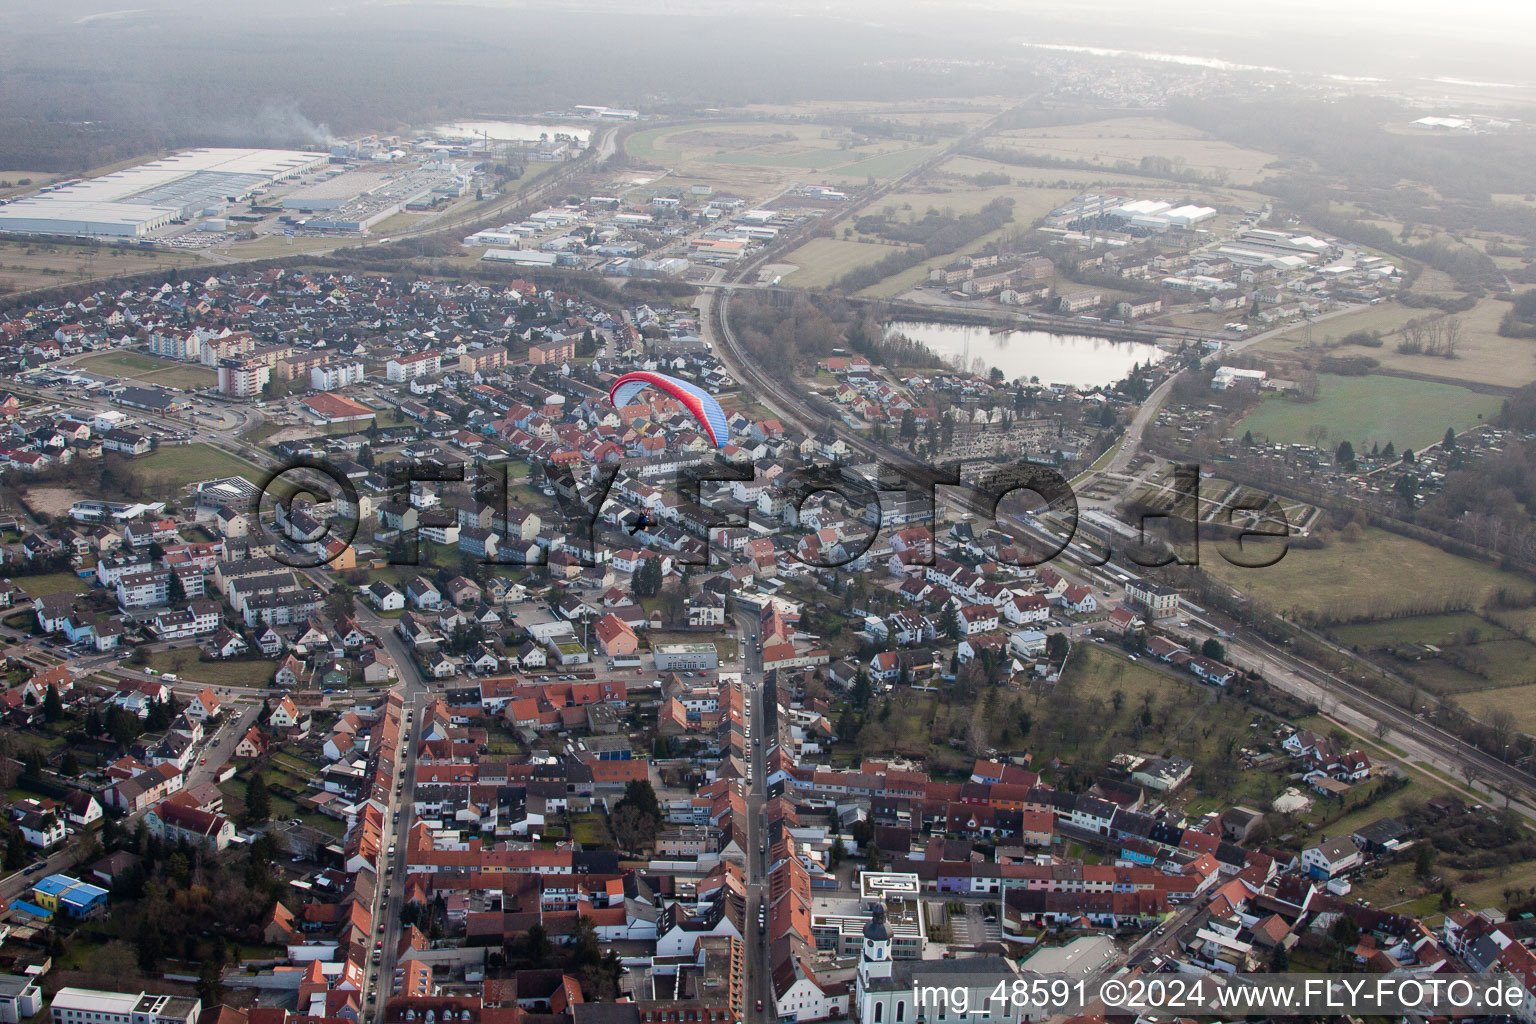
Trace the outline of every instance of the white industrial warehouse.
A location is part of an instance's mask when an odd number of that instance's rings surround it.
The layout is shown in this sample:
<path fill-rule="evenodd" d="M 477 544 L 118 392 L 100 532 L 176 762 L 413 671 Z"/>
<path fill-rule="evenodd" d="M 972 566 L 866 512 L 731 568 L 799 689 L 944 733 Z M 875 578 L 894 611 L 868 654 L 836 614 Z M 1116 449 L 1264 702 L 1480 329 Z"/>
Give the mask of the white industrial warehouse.
<path fill-rule="evenodd" d="M 91 179 L 59 183 L 0 206 L 0 232 L 140 237 L 171 223 L 220 209 L 278 181 L 326 166 L 328 154 L 286 150 L 227 148 L 207 148 L 188 151 Z"/>

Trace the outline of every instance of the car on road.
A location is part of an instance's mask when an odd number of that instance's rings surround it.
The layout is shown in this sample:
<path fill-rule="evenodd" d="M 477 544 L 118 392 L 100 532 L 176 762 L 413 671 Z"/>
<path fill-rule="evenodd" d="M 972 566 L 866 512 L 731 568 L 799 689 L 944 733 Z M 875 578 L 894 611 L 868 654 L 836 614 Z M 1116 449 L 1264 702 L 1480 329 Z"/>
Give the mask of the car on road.
<path fill-rule="evenodd" d="M 764 1009 L 764 1004 L 762 999 L 757 999 L 755 1003 L 755 1009 L 760 1012 Z"/>
<path fill-rule="evenodd" d="M 200 758 L 198 764 L 201 765 L 206 765 L 207 761 L 207 757 L 202 757 L 204 758 Z"/>

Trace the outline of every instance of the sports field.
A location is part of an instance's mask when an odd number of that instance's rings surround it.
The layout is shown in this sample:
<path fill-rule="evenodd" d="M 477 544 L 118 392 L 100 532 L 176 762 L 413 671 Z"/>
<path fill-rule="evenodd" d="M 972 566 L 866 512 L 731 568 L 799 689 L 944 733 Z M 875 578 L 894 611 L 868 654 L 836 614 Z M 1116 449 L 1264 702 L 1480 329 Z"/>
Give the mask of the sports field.
<path fill-rule="evenodd" d="M 1440 440 L 1448 426 L 1462 431 L 1499 412 L 1502 399 L 1455 385 L 1379 375 L 1355 376 L 1321 375 L 1317 401 L 1306 403 L 1275 395 L 1267 396 L 1255 410 L 1234 427 L 1235 437 L 1251 431 L 1255 438 L 1284 443 L 1310 442 L 1314 426 L 1326 428 L 1329 448 L 1348 439 L 1357 451 L 1392 442 L 1397 449 L 1420 448 Z"/>
<path fill-rule="evenodd" d="M 94 373 L 122 377 L 184 390 L 210 387 L 218 383 L 215 370 L 200 365 L 171 360 L 136 352 L 116 351 L 87 357 L 78 361 L 79 368 Z"/>
<path fill-rule="evenodd" d="M 263 478 L 263 472 L 257 467 L 204 442 L 194 444 L 162 447 L 150 454 L 133 460 L 132 465 L 136 477 L 147 485 L 151 491 L 171 496 L 188 484 L 222 477 L 239 476 L 259 485 Z"/>

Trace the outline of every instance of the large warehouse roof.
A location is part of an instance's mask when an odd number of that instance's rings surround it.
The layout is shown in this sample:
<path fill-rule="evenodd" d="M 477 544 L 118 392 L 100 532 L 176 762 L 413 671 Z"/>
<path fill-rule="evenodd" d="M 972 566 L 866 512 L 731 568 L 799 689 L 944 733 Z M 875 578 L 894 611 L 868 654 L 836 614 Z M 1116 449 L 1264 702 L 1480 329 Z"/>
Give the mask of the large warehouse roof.
<path fill-rule="evenodd" d="M 300 151 L 220 148 L 191 150 L 91 179 L 54 185 L 0 207 L 0 231 L 73 234 L 142 235 L 180 216 L 193 214 L 203 208 L 241 199 L 267 184 L 327 164 L 327 155 Z"/>

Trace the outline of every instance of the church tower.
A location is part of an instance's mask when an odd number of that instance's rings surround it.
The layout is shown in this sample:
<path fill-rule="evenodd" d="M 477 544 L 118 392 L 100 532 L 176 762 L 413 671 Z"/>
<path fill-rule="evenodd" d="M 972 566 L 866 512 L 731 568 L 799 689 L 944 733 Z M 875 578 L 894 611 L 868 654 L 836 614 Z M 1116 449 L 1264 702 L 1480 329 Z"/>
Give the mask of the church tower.
<path fill-rule="evenodd" d="M 886 910 L 883 900 L 875 904 L 870 920 L 863 930 L 864 939 L 861 952 L 860 973 L 865 978 L 887 978 L 891 976 L 892 967 L 890 945 L 890 932 L 886 922 Z"/>

